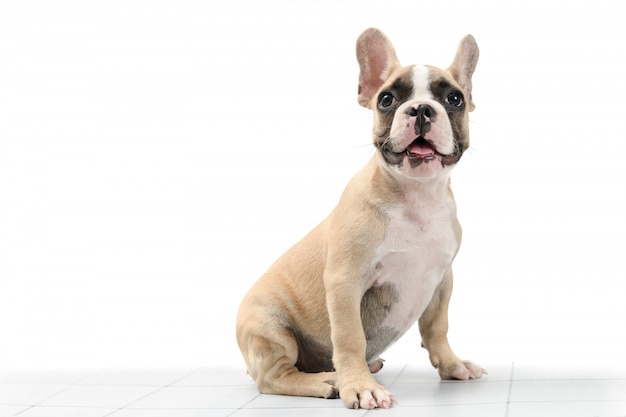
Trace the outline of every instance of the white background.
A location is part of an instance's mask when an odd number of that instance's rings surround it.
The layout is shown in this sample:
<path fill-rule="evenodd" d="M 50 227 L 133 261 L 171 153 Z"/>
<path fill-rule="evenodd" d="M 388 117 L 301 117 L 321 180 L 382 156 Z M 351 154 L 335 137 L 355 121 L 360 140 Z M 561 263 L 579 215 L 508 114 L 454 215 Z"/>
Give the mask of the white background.
<path fill-rule="evenodd" d="M 624 6 L 616 1 L 353 1 L 219 1 L 169 0 L 45 1 L 16 0 L 0 2 L 0 365 L 26 367 L 243 365 L 233 335 L 239 299 L 273 261 L 331 211 L 347 181 L 372 155 L 370 112 L 358 106 L 356 98 L 358 69 L 354 55 L 355 40 L 366 27 L 378 26 L 393 40 L 402 63 L 449 65 L 461 36 L 473 33 L 482 51 L 474 81 L 475 112 L 471 114 L 472 146 L 452 175 L 465 239 L 456 262 L 450 338 L 458 353 L 484 363 L 532 358 L 573 362 L 620 359 L 626 349 L 625 162 L 626 39 Z M 420 354 L 416 328 L 387 353 L 405 362 Z"/>

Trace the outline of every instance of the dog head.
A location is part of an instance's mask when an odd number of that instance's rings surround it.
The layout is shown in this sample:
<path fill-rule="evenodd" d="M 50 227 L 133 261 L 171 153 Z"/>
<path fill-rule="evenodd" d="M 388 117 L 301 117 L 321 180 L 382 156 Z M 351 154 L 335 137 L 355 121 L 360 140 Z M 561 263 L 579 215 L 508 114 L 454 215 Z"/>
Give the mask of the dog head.
<path fill-rule="evenodd" d="M 436 67 L 424 65 L 401 66 L 391 42 L 382 32 L 374 28 L 369 28 L 357 40 L 357 59 L 360 67 L 358 103 L 374 112 L 373 140 L 383 165 L 393 172 L 413 179 L 430 179 L 449 171 L 459 160 L 469 145 L 468 112 L 473 110 L 471 77 L 476 67 L 479 54 L 478 47 L 472 35 L 467 35 L 461 40 L 452 64 L 445 70 Z"/>

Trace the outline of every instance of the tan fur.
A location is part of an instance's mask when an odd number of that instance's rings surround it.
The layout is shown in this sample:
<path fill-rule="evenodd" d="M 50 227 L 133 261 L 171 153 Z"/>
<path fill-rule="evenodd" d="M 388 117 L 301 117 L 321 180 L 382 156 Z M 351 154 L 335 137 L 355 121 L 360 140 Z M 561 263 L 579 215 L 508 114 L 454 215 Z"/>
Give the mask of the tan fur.
<path fill-rule="evenodd" d="M 428 272 L 430 279 L 436 279 L 437 284 L 419 319 L 419 328 L 432 363 L 443 378 L 467 379 L 480 377 L 485 371 L 470 362 L 462 361 L 451 351 L 447 339 L 447 310 L 452 288 L 452 273 L 450 263 L 460 245 L 461 231 L 449 182 L 450 167 L 443 167 L 434 178 L 424 179 L 401 175 L 387 166 L 378 152 L 348 184 L 337 206 L 326 219 L 276 261 L 243 298 L 237 320 L 237 340 L 251 375 L 262 393 L 336 398 L 339 394 L 348 408 L 388 408 L 395 400 L 392 394 L 375 380 L 370 372 L 379 370 L 383 362 L 377 357 L 366 357 L 367 344 L 366 335 L 379 328 L 386 316 L 385 306 L 394 304 L 402 296 L 394 292 L 394 280 L 383 286 L 380 268 L 395 268 L 382 262 L 389 251 L 405 250 L 402 241 L 396 242 L 388 233 L 392 224 L 423 228 L 440 227 L 448 242 L 442 248 L 455 241 L 454 253 L 438 252 L 438 259 L 449 260 L 441 270 Z M 357 55 L 361 67 L 359 103 L 375 109 L 374 95 L 399 68 L 393 46 L 379 30 L 369 29 L 361 37 L 357 45 Z M 478 52 L 476 46 L 461 47 L 448 75 L 450 81 L 461 83 L 469 98 L 471 93 L 471 78 Z M 386 327 L 380 340 L 386 342 L 396 335 Z M 407 250 L 421 244 L 418 237 Z M 428 247 L 416 255 L 430 253 Z M 435 229 L 425 236 L 438 235 Z M 363 301 L 366 293 L 370 294 L 367 302 Z M 466 70 L 468 58 L 471 71 Z"/>

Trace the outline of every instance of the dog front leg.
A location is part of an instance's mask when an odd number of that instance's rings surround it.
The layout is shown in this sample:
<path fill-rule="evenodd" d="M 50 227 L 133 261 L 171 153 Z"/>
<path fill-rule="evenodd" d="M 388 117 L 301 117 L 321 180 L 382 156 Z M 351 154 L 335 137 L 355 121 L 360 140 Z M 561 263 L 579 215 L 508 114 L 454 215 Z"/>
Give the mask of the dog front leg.
<path fill-rule="evenodd" d="M 358 409 L 389 408 L 395 400 L 394 396 L 374 379 L 366 361 L 366 340 L 361 319 L 360 308 L 361 300 L 364 290 L 352 281 L 340 277 L 326 276 L 326 296 L 331 328 L 331 337 L 333 345 L 333 361 L 337 374 L 337 380 L 340 396 L 348 408 Z"/>
<path fill-rule="evenodd" d="M 428 350 L 430 359 L 432 364 L 438 371 L 441 378 L 445 380 L 451 379 L 464 380 L 480 378 L 482 375 L 487 373 L 483 368 L 469 361 L 462 361 L 454 354 L 449 345 L 447 336 L 448 328 L 448 308 L 453 285 L 453 278 L 451 269 L 447 274 L 442 283 L 435 293 L 428 307 L 419 320 L 419 326 L 422 339 L 422 346 Z"/>

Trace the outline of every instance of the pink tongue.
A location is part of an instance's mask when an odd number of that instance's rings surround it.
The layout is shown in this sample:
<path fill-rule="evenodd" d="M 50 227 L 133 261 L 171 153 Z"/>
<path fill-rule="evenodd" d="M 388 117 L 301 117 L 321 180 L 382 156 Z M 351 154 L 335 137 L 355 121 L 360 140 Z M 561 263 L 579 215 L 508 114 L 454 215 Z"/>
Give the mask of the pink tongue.
<path fill-rule="evenodd" d="M 410 153 L 419 156 L 426 156 L 434 154 L 435 150 L 429 143 L 424 140 L 416 140 L 410 144 L 407 149 Z"/>

